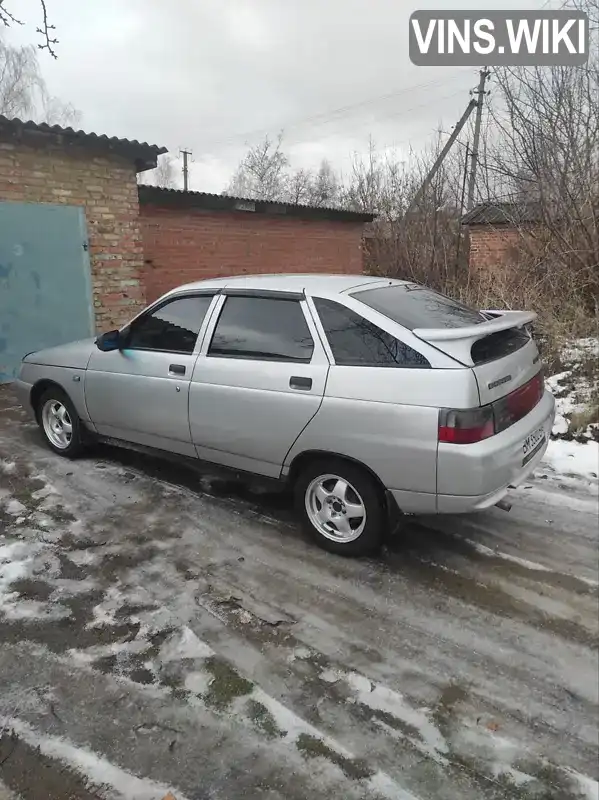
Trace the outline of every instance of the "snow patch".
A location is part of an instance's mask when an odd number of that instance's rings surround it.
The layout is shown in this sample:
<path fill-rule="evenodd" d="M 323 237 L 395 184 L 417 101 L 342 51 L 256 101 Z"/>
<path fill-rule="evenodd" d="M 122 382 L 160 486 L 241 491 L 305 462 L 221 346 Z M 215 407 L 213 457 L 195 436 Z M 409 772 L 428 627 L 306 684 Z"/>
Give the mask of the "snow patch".
<path fill-rule="evenodd" d="M 126 602 L 123 592 L 116 586 L 110 586 L 106 592 L 101 602 L 93 608 L 93 619 L 85 626 L 88 628 L 94 628 L 106 626 L 112 626 L 116 624 L 116 613 Z"/>
<path fill-rule="evenodd" d="M 344 681 L 353 694 L 348 702 L 358 702 L 374 711 L 384 712 L 394 717 L 401 722 L 417 731 L 419 739 L 405 735 L 416 748 L 438 761 L 446 762 L 441 754 L 448 752 L 448 746 L 443 736 L 430 719 L 428 709 L 417 709 L 410 705 L 403 695 L 385 686 L 373 682 L 359 673 L 336 671 L 338 681 Z M 332 684 L 335 670 L 325 670 L 320 675 L 321 679 Z"/>
<path fill-rule="evenodd" d="M 36 569 L 36 560 L 39 555 L 45 553 L 45 547 L 38 545 L 31 545 L 24 542 L 15 542 L 0 546 L 0 610 L 5 618 L 12 621 L 33 619 L 48 621 L 63 619 L 71 615 L 71 610 L 61 605 L 22 598 L 11 587 L 15 582 L 32 574 Z M 45 554 L 42 565 L 45 570 L 52 572 L 56 567 L 51 557 Z"/>
<path fill-rule="evenodd" d="M 10 499 L 5 507 L 5 511 L 10 515 L 15 517 L 19 517 L 27 513 L 27 508 L 25 505 L 15 498 Z"/>
<path fill-rule="evenodd" d="M 544 572 L 553 572 L 555 571 L 539 563 L 535 562 L 497 550 L 495 550 L 480 543 L 465 538 L 464 541 L 470 545 L 477 552 L 488 557 L 496 557 L 509 562 L 517 564 L 531 571 Z M 599 581 L 589 578 L 577 575 L 568 575 L 594 588 L 599 586 Z M 567 575 L 567 573 L 558 573 L 560 574 Z"/>
<path fill-rule="evenodd" d="M 0 459 L 0 472 L 6 475 L 12 475 L 16 473 L 17 466 L 15 462 L 4 459 Z"/>
<path fill-rule="evenodd" d="M 599 443 L 592 441 L 582 443 L 557 439 L 549 442 L 543 461 L 551 467 L 557 474 L 596 479 L 599 472 Z"/>
<path fill-rule="evenodd" d="M 31 495 L 34 500 L 42 500 L 47 498 L 51 495 L 55 495 L 58 494 L 56 489 L 50 483 L 46 483 L 45 486 L 35 492 Z"/>
<path fill-rule="evenodd" d="M 309 648 L 302 646 L 295 648 L 290 659 L 292 661 L 296 659 L 304 660 L 308 659 L 312 656 L 312 652 Z"/>
<path fill-rule="evenodd" d="M 0 608 L 3 608 L 3 599 L 15 597 L 15 593 L 8 591 L 11 584 L 27 575 L 29 565 L 32 561 L 30 550 L 24 543 L 18 542 L 13 543 L 0 546 Z"/>
<path fill-rule="evenodd" d="M 13 621 L 22 620 L 37 620 L 46 622 L 62 620 L 70 617 L 72 613 L 70 609 L 64 606 L 58 605 L 51 605 L 45 602 L 28 599 L 20 599 L 17 594 L 13 595 L 14 601 L 4 606 L 0 605 L 6 619 Z"/>
<path fill-rule="evenodd" d="M 513 767 L 500 764 L 496 764 L 493 769 L 493 774 L 495 778 L 499 778 L 503 776 L 507 777 L 515 786 L 520 787 L 526 785 L 534 780 L 533 776 L 527 774 Z"/>
<path fill-rule="evenodd" d="M 577 786 L 580 793 L 584 796 L 585 800 L 599 800 L 599 783 L 595 780 L 587 776 L 582 774 L 571 768 L 563 768 L 563 770 Z"/>
<path fill-rule="evenodd" d="M 56 759 L 86 777 L 91 784 L 110 790 L 110 798 L 126 800 L 162 800 L 171 791 L 178 800 L 188 799 L 173 787 L 147 779 L 142 779 L 124 770 L 92 751 L 75 745 L 65 739 L 40 733 L 22 719 L 14 718 L 7 722 L 7 728 L 11 729 L 24 741 L 31 746 L 39 749 L 45 756 Z"/>
<path fill-rule="evenodd" d="M 166 640 L 161 649 L 159 658 L 162 663 L 166 663 L 186 659 L 205 659 L 215 655 L 215 653 L 212 648 L 196 636 L 191 629 L 185 626 L 182 630 Z"/>
<path fill-rule="evenodd" d="M 185 689 L 199 696 L 203 695 L 208 690 L 210 685 L 214 679 L 214 677 L 204 672 L 193 671 L 187 674 L 185 678 L 184 685 Z"/>
<path fill-rule="evenodd" d="M 567 363 L 579 360 L 584 357 L 595 356 L 599 356 L 599 338 L 593 337 L 589 337 L 575 340 L 567 347 L 563 348 L 561 355 L 562 360 Z"/>
<path fill-rule="evenodd" d="M 278 728 L 286 734 L 284 740 L 289 743 L 295 743 L 303 733 L 321 742 L 330 750 L 346 759 L 355 759 L 354 755 L 337 741 L 323 734 L 316 728 L 301 718 L 288 708 L 258 687 L 255 687 L 250 697 L 255 701 L 264 705 L 273 717 Z M 416 796 L 399 785 L 388 775 L 380 770 L 373 775 L 363 780 L 363 784 L 390 800 L 419 800 Z"/>
<path fill-rule="evenodd" d="M 556 409 L 556 416 L 552 434 L 556 438 L 561 438 L 570 431 L 570 421 L 573 415 L 578 415 L 584 412 L 596 402 L 596 387 L 585 369 L 580 370 L 580 362 L 599 356 L 599 339 L 589 338 L 574 341 L 569 347 L 563 349 L 560 355 L 562 360 L 567 367 L 565 371 L 547 378 L 545 382 L 547 388 L 555 395 Z M 583 429 L 576 431 L 577 436 L 587 440 L 596 439 L 599 432 L 599 425 L 593 423 L 588 425 Z"/>

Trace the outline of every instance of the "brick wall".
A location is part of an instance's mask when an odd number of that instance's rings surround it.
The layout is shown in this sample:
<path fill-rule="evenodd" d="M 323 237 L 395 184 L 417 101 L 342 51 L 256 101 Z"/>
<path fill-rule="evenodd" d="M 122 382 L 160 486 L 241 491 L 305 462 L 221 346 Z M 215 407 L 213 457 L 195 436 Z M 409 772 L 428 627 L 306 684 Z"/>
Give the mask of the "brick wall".
<path fill-rule="evenodd" d="M 140 277 L 143 260 L 140 229 L 136 177 L 133 163 L 115 155 L 95 155 L 88 148 L 73 146 L 67 150 L 56 145 L 41 144 L 35 148 L 19 143 L 0 143 L 0 201 L 64 204 L 84 207 L 87 220 L 96 323 L 98 330 L 110 329 L 125 323 L 145 301 L 144 290 Z"/>
<path fill-rule="evenodd" d="M 518 262 L 519 248 L 521 241 L 521 235 L 517 229 L 506 227 L 495 227 L 484 225 L 470 227 L 470 271 L 488 271 L 513 265 Z"/>
<path fill-rule="evenodd" d="M 215 277 L 241 274 L 295 272 L 361 273 L 363 268 L 361 245 L 363 226 L 362 222 L 347 222 L 293 218 L 247 212 L 236 212 L 172 209 L 142 204 L 140 211 L 145 263 L 144 268 L 144 284 L 148 303 L 180 284 Z"/>

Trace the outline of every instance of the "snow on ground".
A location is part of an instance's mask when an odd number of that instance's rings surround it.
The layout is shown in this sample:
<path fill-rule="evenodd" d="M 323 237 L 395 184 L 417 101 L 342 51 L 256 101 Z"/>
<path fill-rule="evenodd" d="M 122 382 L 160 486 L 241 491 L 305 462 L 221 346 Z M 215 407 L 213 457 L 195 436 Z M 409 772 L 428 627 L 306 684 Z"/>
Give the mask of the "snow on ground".
<path fill-rule="evenodd" d="M 64 739 L 39 733 L 23 720 L 13 717 L 9 723 L 11 730 L 23 740 L 46 756 L 55 758 L 86 776 L 90 782 L 101 788 L 105 797 L 111 800 L 164 800 L 170 792 L 170 787 L 147 779 L 142 779 L 118 767 L 86 748 L 78 747 Z M 178 792 L 176 800 L 186 800 L 185 796 Z"/>
<path fill-rule="evenodd" d="M 599 443 L 592 441 L 581 443 L 574 441 L 566 441 L 557 439 L 550 441 L 544 459 L 545 464 L 549 465 L 558 475 L 570 476 L 596 479 L 599 473 Z"/>
<path fill-rule="evenodd" d="M 546 386 L 554 394 L 556 401 L 556 417 L 551 440 L 544 458 L 544 464 L 548 466 L 550 471 L 559 477 L 581 478 L 592 483 L 596 482 L 599 472 L 599 423 L 587 423 L 585 416 L 590 408 L 598 402 L 598 387 L 589 374 L 588 363 L 599 358 L 599 339 L 588 338 L 575 341 L 562 351 L 560 358 L 565 370 L 546 379 Z M 576 427 L 576 419 L 581 419 L 580 427 Z"/>
<path fill-rule="evenodd" d="M 562 360 L 566 363 L 578 361 L 584 357 L 599 357 L 599 338 L 595 337 L 588 337 L 575 340 L 568 346 L 563 349 L 561 355 Z"/>

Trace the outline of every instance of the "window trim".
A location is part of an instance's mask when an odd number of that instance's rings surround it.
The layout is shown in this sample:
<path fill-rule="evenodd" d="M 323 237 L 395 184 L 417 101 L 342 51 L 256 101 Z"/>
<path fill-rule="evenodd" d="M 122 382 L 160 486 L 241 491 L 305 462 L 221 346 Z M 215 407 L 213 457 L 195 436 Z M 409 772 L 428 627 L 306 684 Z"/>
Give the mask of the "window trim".
<path fill-rule="evenodd" d="M 285 300 L 291 301 L 292 300 L 301 301 L 305 299 L 305 293 L 301 292 L 295 292 L 280 290 L 257 289 L 232 287 L 227 289 L 226 287 L 221 291 L 225 296 Z"/>
<path fill-rule="evenodd" d="M 211 299 L 199 329 L 194 346 L 191 352 L 185 350 L 165 349 L 142 347 L 132 347 L 127 344 L 122 349 L 137 352 L 162 353 L 180 355 L 191 356 L 198 352 L 205 333 L 205 329 L 208 322 L 211 317 L 211 310 L 214 304 L 215 298 L 221 292 L 213 290 L 201 290 L 178 293 L 174 295 L 170 295 L 158 301 L 146 309 L 121 330 L 121 335 L 130 336 L 132 326 L 138 323 L 168 305 L 178 300 L 195 298 L 210 297 Z"/>
<path fill-rule="evenodd" d="M 374 311 L 377 316 L 382 316 L 375 310 L 352 298 L 352 305 L 346 304 L 338 297 L 317 296 L 313 294 L 310 298 L 312 315 L 324 348 L 331 365 L 337 366 L 341 368 L 363 368 L 386 369 L 409 369 L 420 370 L 433 368 L 431 361 L 426 355 L 405 340 L 376 321 L 371 319 L 359 310 L 353 307 L 353 303 L 363 306 L 370 312 Z M 335 304 L 360 317 L 370 324 L 384 332 L 415 352 L 428 363 L 420 365 L 384 364 L 338 364 L 316 305 L 318 300 L 326 301 Z"/>
<path fill-rule="evenodd" d="M 222 299 L 219 306 L 213 315 L 213 320 L 206 337 L 206 347 L 201 349 L 205 358 L 220 358 L 232 361 L 260 361 L 268 363 L 301 364 L 306 365 L 312 364 L 317 354 L 317 347 L 319 343 L 310 324 L 311 320 L 305 306 L 305 295 L 293 292 L 256 290 L 246 289 L 242 290 L 234 289 L 230 291 L 224 290 Z M 312 352 L 309 359 L 295 359 L 272 357 L 261 355 L 249 355 L 210 353 L 210 349 L 219 324 L 220 318 L 225 308 L 228 296 L 233 297 L 245 297 L 255 299 L 272 299 L 282 302 L 297 302 L 313 344 Z"/>

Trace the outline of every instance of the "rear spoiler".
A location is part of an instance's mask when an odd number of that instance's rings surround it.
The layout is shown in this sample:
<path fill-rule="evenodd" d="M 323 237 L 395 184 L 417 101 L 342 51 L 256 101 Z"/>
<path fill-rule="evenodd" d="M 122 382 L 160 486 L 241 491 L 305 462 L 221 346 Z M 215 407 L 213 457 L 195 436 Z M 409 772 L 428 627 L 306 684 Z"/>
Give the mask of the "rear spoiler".
<path fill-rule="evenodd" d="M 497 316 L 495 318 L 479 324 L 456 328 L 419 328 L 413 329 L 412 333 L 419 338 L 437 347 L 463 363 L 471 365 L 472 361 L 470 353 L 473 344 L 477 341 L 495 333 L 514 328 L 521 328 L 535 321 L 538 316 L 535 312 L 486 310 L 481 313 Z"/>

